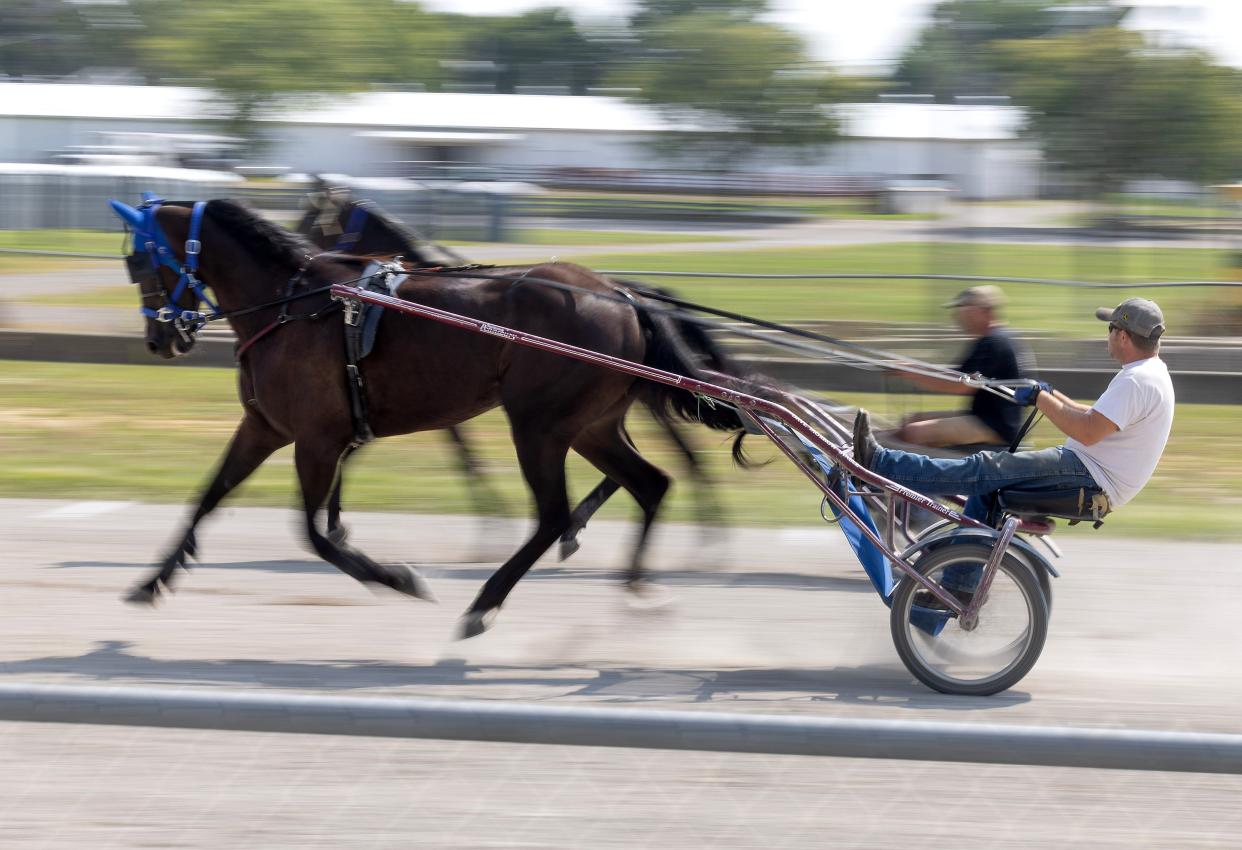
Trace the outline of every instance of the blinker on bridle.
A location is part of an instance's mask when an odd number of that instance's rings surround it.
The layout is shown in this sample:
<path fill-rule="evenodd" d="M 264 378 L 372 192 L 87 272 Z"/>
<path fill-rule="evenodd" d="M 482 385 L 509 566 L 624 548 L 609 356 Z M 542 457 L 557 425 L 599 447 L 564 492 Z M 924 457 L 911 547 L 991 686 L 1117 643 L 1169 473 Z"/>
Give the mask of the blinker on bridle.
<path fill-rule="evenodd" d="M 216 315 L 219 309 L 197 276 L 202 245 L 199 237 L 206 205 L 205 201 L 195 202 L 191 211 L 190 226 L 184 247 L 185 263 L 178 263 L 176 255 L 158 223 L 156 216 L 164 200 L 144 195 L 144 202 L 137 208 L 142 214 L 142 221 L 133 225 L 133 252 L 126 256 L 126 266 L 130 281 L 138 285 L 143 298 L 162 295 L 166 303 L 155 309 L 142 304 L 141 314 L 158 322 L 171 323 L 186 342 L 190 342 L 195 334 L 211 317 L 197 309 L 205 302 Z M 171 294 L 159 283 L 158 270 L 161 265 L 169 268 L 178 274 L 178 283 Z M 195 298 L 193 309 L 186 309 L 177 305 L 188 289 Z M 159 290 L 147 289 L 153 285 Z"/>

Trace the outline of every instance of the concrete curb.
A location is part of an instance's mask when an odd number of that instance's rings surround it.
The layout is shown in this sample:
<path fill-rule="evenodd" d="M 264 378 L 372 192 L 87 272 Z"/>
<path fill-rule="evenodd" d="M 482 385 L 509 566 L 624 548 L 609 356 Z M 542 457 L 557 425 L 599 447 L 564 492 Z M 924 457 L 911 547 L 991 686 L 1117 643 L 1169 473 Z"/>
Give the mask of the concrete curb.
<path fill-rule="evenodd" d="M 558 706 L 494 702 L 256 694 L 226 691 L 0 684 L 0 721 L 64 723 L 274 733 L 309 734 L 791 755 L 1231 774 L 1242 774 L 1242 735 L 945 723 Z"/>

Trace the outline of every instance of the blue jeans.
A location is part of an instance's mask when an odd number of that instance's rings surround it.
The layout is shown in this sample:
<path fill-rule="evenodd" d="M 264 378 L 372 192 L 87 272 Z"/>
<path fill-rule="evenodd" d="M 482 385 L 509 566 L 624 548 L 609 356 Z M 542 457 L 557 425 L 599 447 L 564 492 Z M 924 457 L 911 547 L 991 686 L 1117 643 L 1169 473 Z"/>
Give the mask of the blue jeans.
<path fill-rule="evenodd" d="M 990 498 L 998 489 L 1009 488 L 1029 490 L 1083 487 L 1098 493 L 1101 489 L 1078 457 L 1063 446 L 1040 450 L 1013 453 L 984 451 L 962 459 L 943 459 L 897 450 L 877 448 L 871 466 L 872 471 L 926 496 L 964 495 L 968 498 L 963 514 L 974 519 L 985 520 L 991 504 Z M 981 571 L 968 570 L 972 575 L 949 576 L 947 570 L 942 582 L 946 587 L 953 585 L 962 590 L 973 590 Z"/>

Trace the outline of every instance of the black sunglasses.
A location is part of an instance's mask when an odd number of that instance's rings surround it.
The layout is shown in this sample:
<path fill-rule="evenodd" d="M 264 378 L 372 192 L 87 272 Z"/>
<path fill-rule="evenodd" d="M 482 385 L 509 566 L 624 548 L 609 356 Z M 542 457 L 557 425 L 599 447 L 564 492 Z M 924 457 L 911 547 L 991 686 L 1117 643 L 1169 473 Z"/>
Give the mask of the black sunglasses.
<path fill-rule="evenodd" d="M 1121 326 L 1115 323 L 1110 322 L 1108 326 L 1110 332 L 1124 330 Z"/>

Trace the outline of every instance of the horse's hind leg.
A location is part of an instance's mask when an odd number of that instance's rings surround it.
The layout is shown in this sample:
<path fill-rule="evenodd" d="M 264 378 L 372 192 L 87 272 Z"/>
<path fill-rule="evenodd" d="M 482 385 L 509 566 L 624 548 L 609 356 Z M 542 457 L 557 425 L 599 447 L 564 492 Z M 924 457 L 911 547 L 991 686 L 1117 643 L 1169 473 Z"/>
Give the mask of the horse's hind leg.
<path fill-rule="evenodd" d="M 460 637 L 467 638 L 480 634 L 488 627 L 490 617 L 504 602 L 512 588 L 567 527 L 569 520 L 569 511 L 565 471 L 565 462 L 569 447 L 569 440 L 548 431 L 542 422 L 519 428 L 514 426 L 514 441 L 519 464 L 536 502 L 537 526 L 533 534 L 487 581 L 462 619 Z"/>
<path fill-rule="evenodd" d="M 204 492 L 196 509 L 176 546 L 165 557 L 152 577 L 135 587 L 126 597 L 127 601 L 138 603 L 153 603 L 163 588 L 170 588 L 177 568 L 184 566 L 188 557 L 196 556 L 197 550 L 195 530 L 198 523 L 216 507 L 225 496 L 245 480 L 274 452 L 289 442 L 255 416 L 247 416 L 240 423 L 212 480 Z"/>
<path fill-rule="evenodd" d="M 657 415 L 655 419 L 671 442 L 678 448 L 689 471 L 691 478 L 696 485 L 694 492 L 695 516 L 702 528 L 701 532 L 705 540 L 719 541 L 728 525 L 722 521 L 725 516 L 724 506 L 715 495 L 716 485 L 706 470 L 696 451 L 686 440 L 680 428 L 666 417 Z"/>
<path fill-rule="evenodd" d="M 460 470 L 466 478 L 471 501 L 477 512 L 484 515 L 492 515 L 504 512 L 505 502 L 490 484 L 480 462 L 459 427 L 454 426 L 445 429 L 456 452 Z"/>
<path fill-rule="evenodd" d="M 621 486 L 609 478 L 605 477 L 574 509 L 571 515 L 569 526 L 560 538 L 559 559 L 563 561 L 577 552 L 580 547 L 578 537 L 590 519 L 598 510 Z"/>
<path fill-rule="evenodd" d="M 628 437 L 621 422 L 617 421 L 603 423 L 587 431 L 575 441 L 573 448 L 612 480 L 617 482 L 635 498 L 643 513 L 643 520 L 626 575 L 626 583 L 632 590 L 642 591 L 645 575 L 642 561 L 651 528 L 670 483 L 668 476 L 641 456 Z"/>
<path fill-rule="evenodd" d="M 302 492 L 307 537 L 312 547 L 319 556 L 360 582 L 380 584 L 409 595 L 430 600 L 434 598 L 424 580 L 412 568 L 402 565 L 380 565 L 358 550 L 332 541 L 318 529 L 318 515 L 336 482 L 339 463 L 346 450 L 341 445 L 330 445 L 320 441 L 299 441 L 295 447 L 295 463 Z"/>
<path fill-rule="evenodd" d="M 574 509 L 571 514 L 570 525 L 560 539 L 559 559 L 563 561 L 577 552 L 580 547 L 578 537 L 590 519 L 603 505 L 606 501 L 620 489 L 621 485 L 606 476 Z M 622 435 L 626 440 L 631 442 L 628 434 L 622 426 Z"/>
<path fill-rule="evenodd" d="M 561 560 L 569 559 L 580 547 L 578 537 L 590 519 L 622 485 L 607 477 L 572 511 L 570 525 L 561 538 L 559 556 Z M 664 417 L 656 416 L 656 420 L 674 443 L 681 451 L 695 481 L 702 485 L 702 491 L 696 491 L 696 513 L 701 523 L 707 518 L 720 516 L 720 508 L 711 493 L 712 480 L 702 468 L 696 453 L 684 440 L 673 423 Z M 621 431 L 622 438 L 638 453 L 623 425 Z"/>
<path fill-rule="evenodd" d="M 465 479 L 467 492 L 477 523 L 475 552 L 467 558 L 479 561 L 499 560 L 512 549 L 504 542 L 509 536 L 503 530 L 508 524 L 496 518 L 508 513 L 506 503 L 489 479 L 482 464 L 467 439 L 464 431 L 458 425 L 444 429 L 454 449 L 459 468 Z"/>

